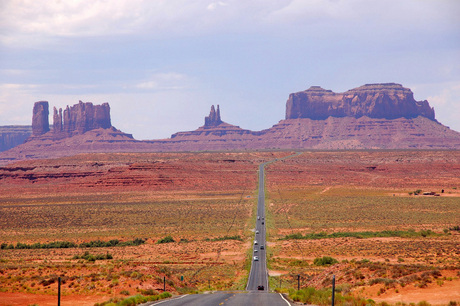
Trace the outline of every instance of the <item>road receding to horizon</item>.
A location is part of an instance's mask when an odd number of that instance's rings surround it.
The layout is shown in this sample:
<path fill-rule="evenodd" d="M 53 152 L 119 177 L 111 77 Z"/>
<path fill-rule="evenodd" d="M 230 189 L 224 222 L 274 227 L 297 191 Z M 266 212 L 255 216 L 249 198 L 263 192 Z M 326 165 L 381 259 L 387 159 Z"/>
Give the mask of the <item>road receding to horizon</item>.
<path fill-rule="evenodd" d="M 246 291 L 218 292 L 206 294 L 197 294 L 185 295 L 170 299 L 161 301 L 143 304 L 143 306 L 154 305 L 170 306 L 189 305 L 198 305 L 202 306 L 221 305 L 231 306 L 250 305 L 256 306 L 260 305 L 281 306 L 291 305 L 280 293 L 269 293 L 268 273 L 266 259 L 266 237 L 265 214 L 265 199 L 264 168 L 267 164 L 278 161 L 277 159 L 259 165 L 258 177 L 259 183 L 258 192 L 257 215 L 254 241 L 252 246 L 253 250 L 251 269 L 249 274 Z M 298 153 L 287 157 L 292 157 L 300 154 Z"/>

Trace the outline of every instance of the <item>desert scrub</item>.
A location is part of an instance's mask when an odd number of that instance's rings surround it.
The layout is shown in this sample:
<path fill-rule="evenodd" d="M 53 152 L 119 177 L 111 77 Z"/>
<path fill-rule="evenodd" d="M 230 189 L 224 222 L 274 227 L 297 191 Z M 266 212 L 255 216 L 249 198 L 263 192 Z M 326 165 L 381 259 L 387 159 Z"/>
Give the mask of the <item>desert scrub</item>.
<path fill-rule="evenodd" d="M 316 289 L 312 287 L 308 287 L 300 290 L 296 290 L 292 289 L 289 290 L 289 296 L 293 301 L 299 302 L 318 305 L 322 306 L 331 305 L 332 293 L 332 289 Z M 335 297 L 335 305 L 341 306 L 344 305 L 375 305 L 375 301 L 368 299 L 368 300 L 357 297 L 354 297 L 350 295 L 344 295 L 336 292 Z"/>
<path fill-rule="evenodd" d="M 172 236 L 169 235 L 157 241 L 157 244 L 168 243 L 170 243 L 175 242 L 175 241 Z"/>
<path fill-rule="evenodd" d="M 108 252 L 105 254 L 98 254 L 94 255 L 89 253 L 89 251 L 87 251 L 83 254 L 81 255 L 76 255 L 71 258 L 75 260 L 79 259 L 83 259 L 86 260 L 90 262 L 93 262 L 97 260 L 106 260 L 113 259 L 113 256 L 109 253 Z"/>
<path fill-rule="evenodd" d="M 208 238 L 205 238 L 204 241 L 217 241 L 232 240 L 243 241 L 243 240 L 240 235 L 229 236 L 225 235 L 227 236 L 212 238 L 213 239 Z"/>
<path fill-rule="evenodd" d="M 4 243 L 0 244 L 0 249 L 44 249 L 67 248 L 83 248 L 106 247 L 110 247 L 121 246 L 119 247 L 128 246 L 137 246 L 145 243 L 146 239 L 136 238 L 136 239 L 129 241 L 122 242 L 117 239 L 106 241 L 97 240 L 86 242 L 79 244 L 73 242 L 65 241 L 58 241 L 47 243 L 38 243 L 28 244 L 17 242 L 16 245 Z"/>
<path fill-rule="evenodd" d="M 94 306 L 133 306 L 152 301 L 156 301 L 162 299 L 168 298 L 172 296 L 169 292 L 165 292 L 156 295 L 146 296 L 140 294 L 126 298 L 115 297 L 105 302 L 99 303 L 94 304 Z"/>
<path fill-rule="evenodd" d="M 324 232 L 316 233 L 311 233 L 303 235 L 300 233 L 289 234 L 279 240 L 299 239 L 303 239 L 314 240 L 319 239 L 342 238 L 351 237 L 360 239 L 369 238 L 391 237 L 412 238 L 434 236 L 439 236 L 443 235 L 434 232 L 430 230 L 422 230 L 418 232 L 411 230 L 404 231 L 400 230 L 387 230 L 375 232 L 371 231 L 357 232 L 337 232 L 328 234 Z"/>
<path fill-rule="evenodd" d="M 328 256 L 326 256 L 319 258 L 319 257 L 314 259 L 314 265 L 321 266 L 326 266 L 338 263 L 338 260 L 337 260 L 333 258 Z"/>

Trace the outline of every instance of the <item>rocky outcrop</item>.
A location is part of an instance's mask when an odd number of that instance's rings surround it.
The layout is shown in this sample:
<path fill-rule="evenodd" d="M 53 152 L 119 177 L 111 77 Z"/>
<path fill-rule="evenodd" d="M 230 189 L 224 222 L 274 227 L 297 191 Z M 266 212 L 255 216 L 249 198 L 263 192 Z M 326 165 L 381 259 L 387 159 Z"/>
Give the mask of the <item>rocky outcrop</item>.
<path fill-rule="evenodd" d="M 251 135 L 258 132 L 253 132 L 249 130 L 242 129 L 238 126 L 233 125 L 222 121 L 221 118 L 219 105 L 217 105 L 217 111 L 212 104 L 211 109 L 209 116 L 205 116 L 205 122 L 204 126 L 200 127 L 196 130 L 193 131 L 179 132 L 172 135 L 171 138 L 176 140 L 180 139 L 195 140 L 199 141 L 201 139 L 217 136 L 219 137 L 226 136 L 226 138 L 232 138 L 239 137 L 242 135 Z"/>
<path fill-rule="evenodd" d="M 102 128 L 106 129 L 111 127 L 110 111 L 110 107 L 108 103 L 104 103 L 101 105 L 94 105 L 90 102 L 85 102 L 79 101 L 79 103 L 69 107 L 68 105 L 65 110 L 59 109 L 54 108 L 53 121 L 53 132 L 56 134 L 63 134 L 67 136 L 73 136 L 71 135 L 81 134 L 94 129 Z"/>
<path fill-rule="evenodd" d="M 47 101 L 40 101 L 34 103 L 32 120 L 32 132 L 34 136 L 39 136 L 44 134 L 48 132 L 49 130 L 49 106 Z"/>
<path fill-rule="evenodd" d="M 24 143 L 26 139 L 30 137 L 32 133 L 32 129 L 31 126 L 0 126 L 0 152 L 8 150 L 14 147 Z"/>
<path fill-rule="evenodd" d="M 110 126 L 110 109 L 107 103 L 98 106 L 88 102 L 75 105 L 64 110 L 54 110 L 53 119 L 53 130 L 43 135 L 30 137 L 27 142 L 0 154 L 0 165 L 17 160 L 58 157 L 91 152 L 146 152 L 248 150 L 309 149 L 323 150 L 370 149 L 405 149 L 460 150 L 460 133 L 452 130 L 435 120 L 434 112 L 427 101 L 416 102 L 410 90 L 396 83 L 365 85 L 339 94 L 317 87 L 312 87 L 308 90 L 290 95 L 286 105 L 286 119 L 268 129 L 260 131 L 247 130 L 222 121 L 219 107 L 212 106 L 209 116 L 205 116 L 205 124 L 196 130 L 175 133 L 169 139 L 138 141 L 126 134 Z M 48 110 L 43 107 L 34 118 L 35 126 L 44 128 L 44 114 Z M 41 122 L 36 118 L 43 118 Z"/>
<path fill-rule="evenodd" d="M 224 122 L 221 120 L 220 111 L 219 105 L 217 105 L 217 112 L 213 104 L 211 107 L 211 110 L 209 116 L 205 117 L 205 127 L 213 127 L 217 126 L 222 123 Z"/>
<path fill-rule="evenodd" d="M 394 119 L 399 118 L 415 118 L 419 116 L 425 117 L 431 120 L 435 120 L 435 116 L 434 109 L 430 107 L 428 101 L 415 101 L 412 91 L 399 84 L 391 83 L 383 84 L 368 84 L 348 91 L 344 93 L 335 93 L 330 90 L 326 90 L 318 86 L 312 86 L 307 90 L 291 94 L 286 104 L 286 119 L 310 118 L 316 120 L 323 120 L 329 117 L 350 117 L 359 118 L 365 116 L 372 118 Z"/>

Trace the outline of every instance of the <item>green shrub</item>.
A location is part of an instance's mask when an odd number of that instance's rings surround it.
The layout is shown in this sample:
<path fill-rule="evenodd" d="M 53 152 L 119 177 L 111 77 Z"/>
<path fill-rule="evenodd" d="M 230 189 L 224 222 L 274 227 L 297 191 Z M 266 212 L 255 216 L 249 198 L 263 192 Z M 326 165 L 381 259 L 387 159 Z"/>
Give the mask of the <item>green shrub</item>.
<path fill-rule="evenodd" d="M 157 241 L 157 244 L 165 243 L 169 243 L 174 242 L 176 241 L 172 238 L 173 237 L 169 235 Z"/>
<path fill-rule="evenodd" d="M 338 263 L 338 260 L 337 260 L 333 258 L 328 256 L 326 256 L 319 258 L 315 258 L 314 261 L 314 265 L 321 266 L 331 265 L 334 264 Z"/>
<path fill-rule="evenodd" d="M 108 252 L 104 255 L 105 254 L 101 254 L 93 255 L 88 252 L 90 251 L 85 251 L 83 255 L 75 255 L 71 258 L 74 259 L 84 259 L 88 261 L 93 262 L 97 260 L 100 260 L 113 259 L 113 256 L 109 253 Z"/>
<path fill-rule="evenodd" d="M 160 294 L 160 298 L 163 299 L 167 298 L 172 297 L 172 294 L 168 292 L 164 292 Z"/>

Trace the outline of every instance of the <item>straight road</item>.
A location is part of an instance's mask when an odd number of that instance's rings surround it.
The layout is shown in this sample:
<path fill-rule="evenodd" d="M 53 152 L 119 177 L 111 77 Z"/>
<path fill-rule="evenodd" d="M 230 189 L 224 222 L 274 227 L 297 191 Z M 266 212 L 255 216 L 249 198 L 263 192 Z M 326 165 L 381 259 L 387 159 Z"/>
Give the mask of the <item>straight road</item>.
<path fill-rule="evenodd" d="M 250 291 L 258 290 L 258 286 L 264 286 L 263 292 L 264 291 L 268 292 L 269 288 L 268 279 L 268 272 L 266 262 L 266 238 L 265 215 L 265 200 L 264 177 L 264 168 L 267 163 L 259 164 L 259 183 L 258 194 L 257 217 L 255 231 L 255 235 L 253 247 L 253 259 L 246 289 Z M 259 260 L 254 260 L 256 255 Z"/>
<path fill-rule="evenodd" d="M 198 294 L 179 296 L 179 297 L 167 300 L 147 303 L 143 305 L 180 306 L 216 306 L 220 305 L 225 306 L 263 306 L 267 305 L 274 306 L 287 306 L 292 305 L 287 301 L 279 293 L 266 293 L 260 292 L 240 293 L 236 292 L 232 293 L 217 292 L 219 293 L 207 294 Z"/>
<path fill-rule="evenodd" d="M 264 166 L 281 159 L 276 160 L 264 163 L 259 166 L 259 184 L 258 193 L 257 216 L 255 232 L 255 238 L 253 246 L 253 259 L 246 289 L 248 292 L 221 292 L 210 294 L 200 294 L 186 295 L 171 299 L 143 304 L 143 306 L 151 305 L 174 306 L 184 305 L 209 306 L 213 305 L 236 306 L 248 305 L 255 306 L 261 306 L 265 305 L 276 306 L 288 306 L 292 305 L 280 294 L 276 293 L 269 293 L 268 272 L 266 262 L 266 238 L 265 215 Z M 297 153 L 284 158 L 288 158 L 301 154 Z M 258 290 L 258 286 L 264 286 L 264 290 Z M 254 260 L 254 256 L 258 256 L 258 260 Z"/>

